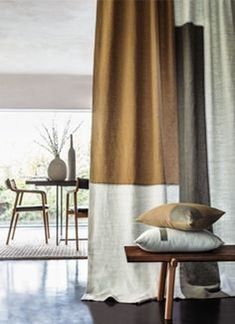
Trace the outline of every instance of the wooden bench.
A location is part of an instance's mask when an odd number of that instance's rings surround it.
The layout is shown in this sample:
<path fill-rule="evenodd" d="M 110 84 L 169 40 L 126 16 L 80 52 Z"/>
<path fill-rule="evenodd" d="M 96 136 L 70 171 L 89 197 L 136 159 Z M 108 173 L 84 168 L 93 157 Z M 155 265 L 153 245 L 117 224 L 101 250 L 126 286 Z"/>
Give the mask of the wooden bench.
<path fill-rule="evenodd" d="M 221 247 L 212 251 L 207 252 L 175 253 L 158 253 L 146 252 L 142 250 L 137 246 L 125 246 L 125 251 L 128 262 L 162 262 L 161 266 L 160 277 L 157 295 L 157 300 L 160 301 L 164 300 L 166 281 L 167 280 L 166 296 L 165 313 L 165 320 L 172 320 L 173 304 L 174 292 L 175 274 L 176 268 L 179 262 L 207 262 L 214 261 L 218 262 L 225 261 L 235 261 L 235 245 L 225 245 Z"/>

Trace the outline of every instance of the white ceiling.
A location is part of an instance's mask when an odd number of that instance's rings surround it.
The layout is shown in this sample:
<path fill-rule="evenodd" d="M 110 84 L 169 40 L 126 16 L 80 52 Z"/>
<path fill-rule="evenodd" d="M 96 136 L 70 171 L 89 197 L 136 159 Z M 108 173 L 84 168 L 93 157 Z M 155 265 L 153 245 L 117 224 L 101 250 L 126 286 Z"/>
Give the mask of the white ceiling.
<path fill-rule="evenodd" d="M 96 0 L 0 0 L 0 108 L 22 108 L 29 107 L 46 108 L 54 104 L 58 108 L 64 107 L 73 108 L 91 108 L 91 96 L 93 61 L 94 35 L 95 31 Z M 53 103 L 52 95 L 55 98 L 55 88 L 61 98 Z"/>
<path fill-rule="evenodd" d="M 93 48 L 94 40 L 96 0 L 0 0 L 0 73 L 51 73 L 92 74 Z"/>

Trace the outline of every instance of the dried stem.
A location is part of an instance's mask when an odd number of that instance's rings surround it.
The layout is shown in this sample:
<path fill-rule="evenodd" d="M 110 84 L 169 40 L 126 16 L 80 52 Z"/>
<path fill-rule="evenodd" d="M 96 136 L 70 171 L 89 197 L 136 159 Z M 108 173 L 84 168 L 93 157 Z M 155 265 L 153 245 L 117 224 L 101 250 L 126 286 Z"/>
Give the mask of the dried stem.
<path fill-rule="evenodd" d="M 74 134 L 81 126 L 82 122 L 76 127 L 72 130 L 70 130 L 71 122 L 71 118 L 69 118 L 66 123 L 64 128 L 63 131 L 61 138 L 59 140 L 59 132 L 55 119 L 53 119 L 51 129 L 49 128 L 44 124 L 41 125 L 43 131 L 42 131 L 38 129 L 39 133 L 40 136 L 43 142 L 43 143 L 36 141 L 34 142 L 37 144 L 42 147 L 55 156 L 59 155 L 61 152 L 64 146 L 70 135 L 70 134 Z"/>

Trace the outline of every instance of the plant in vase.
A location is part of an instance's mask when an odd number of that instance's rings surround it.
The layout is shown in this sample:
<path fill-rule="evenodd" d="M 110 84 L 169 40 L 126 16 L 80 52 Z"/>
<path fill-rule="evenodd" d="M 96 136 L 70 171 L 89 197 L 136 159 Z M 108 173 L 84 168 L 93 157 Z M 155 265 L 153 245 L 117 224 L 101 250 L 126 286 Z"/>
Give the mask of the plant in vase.
<path fill-rule="evenodd" d="M 50 163 L 48 167 L 48 176 L 50 180 L 65 180 L 67 175 L 67 168 L 66 164 L 60 157 L 61 152 L 70 135 L 76 132 L 81 125 L 80 123 L 76 128 L 71 130 L 71 120 L 69 119 L 66 123 L 64 128 L 60 135 L 59 127 L 54 118 L 52 121 L 52 125 L 49 127 L 44 124 L 41 125 L 41 129 L 39 132 L 42 142 L 35 142 L 38 144 L 52 154 L 53 154 L 54 158 Z"/>

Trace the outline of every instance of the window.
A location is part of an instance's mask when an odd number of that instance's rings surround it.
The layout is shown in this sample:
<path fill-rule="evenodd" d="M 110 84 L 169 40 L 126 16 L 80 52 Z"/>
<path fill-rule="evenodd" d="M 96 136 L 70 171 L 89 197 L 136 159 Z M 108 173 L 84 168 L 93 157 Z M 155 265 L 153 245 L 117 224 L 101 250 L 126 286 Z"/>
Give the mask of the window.
<path fill-rule="evenodd" d="M 67 111 L 60 112 L 36 111 L 9 111 L 7 112 L 0 112 L 0 199 L 0 224 L 3 225 L 9 222 L 12 207 L 11 204 L 13 200 L 12 193 L 6 189 L 4 183 L 6 178 L 14 178 L 19 186 L 25 187 L 25 179 L 31 177 L 43 177 L 47 176 L 47 168 L 53 157 L 41 144 L 45 145 L 40 134 L 44 124 L 49 130 L 53 123 L 57 125 L 59 130 L 62 131 L 69 121 L 71 130 L 75 129 L 79 124 L 80 126 L 74 134 L 74 147 L 76 151 L 76 158 L 77 176 L 86 178 L 89 177 L 89 165 L 91 116 L 90 112 Z M 53 187 L 42 188 L 47 191 L 50 208 L 50 222 L 55 218 L 55 191 Z M 29 213 L 21 216 L 25 223 L 34 223 L 41 220 L 39 213 Z M 83 205 L 88 205 L 88 192 L 84 190 L 79 196 L 79 203 Z M 69 140 L 67 139 L 60 156 L 67 164 L 67 155 L 69 147 Z"/>

